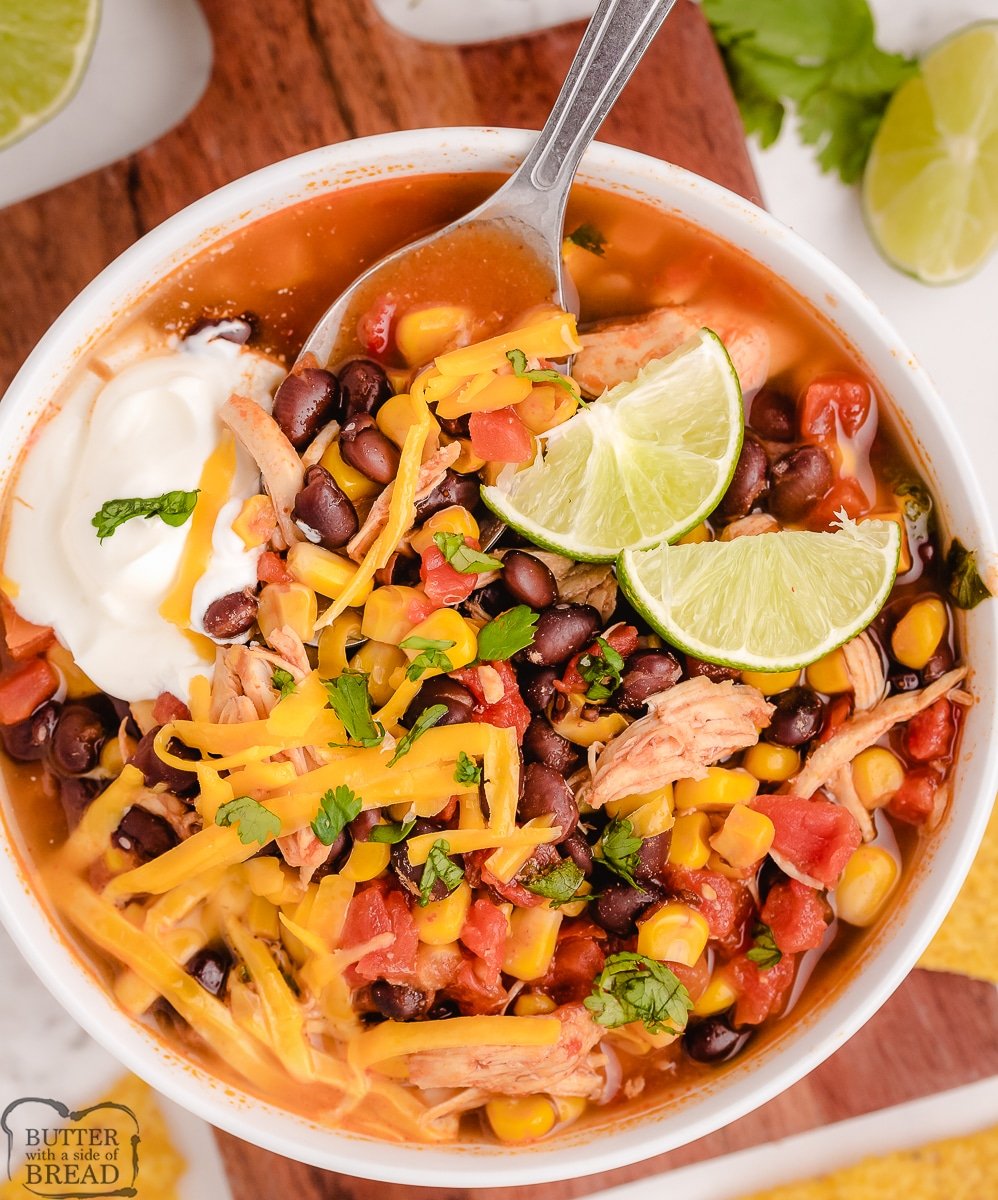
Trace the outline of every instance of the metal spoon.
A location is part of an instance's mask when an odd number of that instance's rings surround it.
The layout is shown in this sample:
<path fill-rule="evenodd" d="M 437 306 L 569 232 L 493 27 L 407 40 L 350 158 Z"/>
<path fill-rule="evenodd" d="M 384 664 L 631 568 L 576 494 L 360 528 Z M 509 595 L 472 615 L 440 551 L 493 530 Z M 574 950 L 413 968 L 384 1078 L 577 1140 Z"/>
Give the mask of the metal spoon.
<path fill-rule="evenodd" d="M 444 249 L 471 226 L 493 225 L 531 251 L 550 268 L 551 291 L 541 299 L 554 299 L 564 307 L 567 303 L 561 253 L 564 214 L 570 187 L 582 156 L 676 0 L 602 0 L 588 26 L 548 120 L 529 153 L 506 183 L 473 211 L 444 228 L 386 256 L 353 281 L 324 314 L 303 345 L 298 361 L 327 365 L 334 354 L 343 327 L 359 291 L 367 290 L 372 280 L 417 250 Z"/>

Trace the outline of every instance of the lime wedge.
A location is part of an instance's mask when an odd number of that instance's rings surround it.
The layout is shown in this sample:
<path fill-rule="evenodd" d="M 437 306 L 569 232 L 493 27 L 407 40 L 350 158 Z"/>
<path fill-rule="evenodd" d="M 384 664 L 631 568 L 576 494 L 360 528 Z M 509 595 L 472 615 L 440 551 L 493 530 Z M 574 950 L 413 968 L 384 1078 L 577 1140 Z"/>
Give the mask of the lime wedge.
<path fill-rule="evenodd" d="M 730 480 L 739 455 L 743 433 L 743 414 L 738 377 L 722 344 L 714 333 L 704 328 L 668 356 L 648 363 L 633 381 L 618 385 L 542 438 L 542 451 L 526 469 L 504 468 L 495 485 L 481 490 L 484 501 L 498 516 L 535 544 L 584 561 L 613 561 L 623 547 L 642 548 L 678 538 L 701 521 L 718 503 Z"/>
<path fill-rule="evenodd" d="M 887 259 L 926 283 L 947 284 L 969 275 L 985 261 L 998 242 L 998 22 L 970 27 L 939 45 L 922 60 L 920 74 L 906 83 L 893 95 L 874 141 L 863 182 L 864 207 L 872 236 Z"/>
<path fill-rule="evenodd" d="M 0 7 L 0 148 L 21 138 L 56 114 L 73 95 L 88 62 L 99 22 L 100 0 L 4 0 Z"/>
<path fill-rule="evenodd" d="M 632 605 L 672 644 L 700 658 L 732 667 L 760 671 L 786 671 L 807 665 L 859 633 L 873 620 L 889 595 L 896 574 L 901 534 L 897 523 L 873 520 L 856 523 L 842 516 L 841 528 L 831 533 L 790 531 L 742 537 L 729 541 L 657 547 L 645 552 L 623 551 L 617 563 L 618 580 Z"/>

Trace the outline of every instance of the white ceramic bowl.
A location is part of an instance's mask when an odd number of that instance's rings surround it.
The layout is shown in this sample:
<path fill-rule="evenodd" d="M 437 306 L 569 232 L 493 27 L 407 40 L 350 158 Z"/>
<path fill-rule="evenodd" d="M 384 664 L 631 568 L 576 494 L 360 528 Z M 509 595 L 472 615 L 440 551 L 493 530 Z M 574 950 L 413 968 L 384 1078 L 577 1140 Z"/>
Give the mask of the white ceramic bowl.
<path fill-rule="evenodd" d="M 984 604 L 968 615 L 964 632 L 978 702 L 968 713 L 949 817 L 906 886 L 905 900 L 876 932 L 863 956 L 814 1012 L 788 1025 L 762 1052 L 749 1055 L 695 1095 L 635 1119 L 622 1118 L 613 1130 L 597 1136 L 583 1129 L 550 1147 L 408 1148 L 345 1136 L 237 1092 L 171 1053 L 152 1033 L 125 1016 L 67 946 L 39 901 L 13 847 L 14 828 L 0 850 L 0 915 L 36 972 L 80 1024 L 130 1069 L 178 1103 L 233 1134 L 292 1158 L 361 1177 L 433 1186 L 508 1186 L 583 1175 L 637 1161 L 690 1142 L 762 1105 L 833 1053 L 875 1012 L 911 969 L 954 899 L 979 843 L 996 788 L 998 745 L 995 740 L 997 604 Z M 0 483 L 9 471 L 46 401 L 95 337 L 125 308 L 189 255 L 258 217 L 310 196 L 388 175 L 510 169 L 530 141 L 525 133 L 482 128 L 395 133 L 318 150 L 259 171 L 206 197 L 154 230 L 108 267 L 68 308 L 39 344 L 9 390 L 0 410 Z M 890 395 L 942 507 L 947 531 L 970 546 L 995 546 L 984 502 L 948 414 L 926 377 L 880 312 L 835 266 L 763 211 L 707 181 L 648 157 L 597 143 L 586 156 L 579 178 L 675 211 L 725 238 L 776 272 L 836 323 Z"/>

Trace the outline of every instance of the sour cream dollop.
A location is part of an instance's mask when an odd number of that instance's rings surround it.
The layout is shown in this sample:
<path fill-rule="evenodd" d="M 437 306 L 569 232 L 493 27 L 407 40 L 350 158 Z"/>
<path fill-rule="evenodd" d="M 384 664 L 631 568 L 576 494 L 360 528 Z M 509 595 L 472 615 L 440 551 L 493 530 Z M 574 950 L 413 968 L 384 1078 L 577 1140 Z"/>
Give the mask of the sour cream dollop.
<path fill-rule="evenodd" d="M 106 383 L 90 373 L 42 428 L 26 456 L 13 490 L 3 574 L 16 586 L 15 607 L 28 620 L 53 627 L 82 670 L 105 692 L 128 701 L 150 699 L 167 690 L 186 701 L 191 678 L 208 667 L 191 637 L 158 611 L 176 578 L 192 522 L 172 528 L 157 517 L 129 519 L 101 543 L 91 520 L 106 501 L 197 489 L 206 463 L 224 436 L 218 411 L 234 391 L 254 399 L 269 411 L 272 394 L 283 375 L 282 367 L 260 354 L 217 342 L 169 349 L 124 366 Z M 207 568 L 193 589 L 191 628 L 201 631 L 200 618 L 212 600 L 254 584 L 260 549 L 248 550 L 231 526 L 244 500 L 259 490 L 259 473 L 251 458 L 240 447 L 228 497 L 215 523 Z"/>

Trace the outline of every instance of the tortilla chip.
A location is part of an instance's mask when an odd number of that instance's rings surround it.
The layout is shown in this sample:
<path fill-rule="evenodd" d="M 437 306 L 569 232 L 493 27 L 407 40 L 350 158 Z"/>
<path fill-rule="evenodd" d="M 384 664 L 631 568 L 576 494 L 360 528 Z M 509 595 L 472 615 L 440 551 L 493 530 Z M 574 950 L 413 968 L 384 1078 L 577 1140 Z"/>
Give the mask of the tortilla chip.
<path fill-rule="evenodd" d="M 974 864 L 954 905 L 918 965 L 932 970 L 950 972 L 998 983 L 998 839 L 998 806 L 996 806 Z"/>
<path fill-rule="evenodd" d="M 981 1200 L 998 1195 L 998 1126 L 969 1136 L 938 1142 L 919 1148 L 870 1159 L 815 1180 L 756 1193 L 744 1200 L 901 1200 Z"/>

